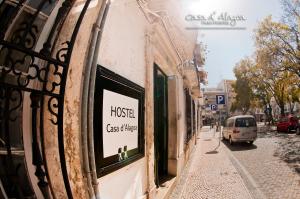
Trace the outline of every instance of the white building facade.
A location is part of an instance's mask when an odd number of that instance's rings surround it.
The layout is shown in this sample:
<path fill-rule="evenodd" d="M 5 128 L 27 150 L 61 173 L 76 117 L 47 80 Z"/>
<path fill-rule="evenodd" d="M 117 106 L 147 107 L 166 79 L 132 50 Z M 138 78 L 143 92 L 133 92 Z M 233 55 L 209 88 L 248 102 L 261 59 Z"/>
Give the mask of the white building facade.
<path fill-rule="evenodd" d="M 196 143 L 196 136 L 201 124 L 200 82 L 205 82 L 206 74 L 202 67 L 203 63 L 196 44 L 197 32 L 185 29 L 184 4 L 175 0 L 161 1 L 120 0 L 110 1 L 93 0 L 81 1 L 63 0 L 50 2 L 37 0 L 19 1 L 6 0 L 1 2 L 0 13 L 1 29 L 0 42 L 1 106 L 0 183 L 0 198 L 103 198 L 107 199 L 166 198 L 176 183 Z"/>

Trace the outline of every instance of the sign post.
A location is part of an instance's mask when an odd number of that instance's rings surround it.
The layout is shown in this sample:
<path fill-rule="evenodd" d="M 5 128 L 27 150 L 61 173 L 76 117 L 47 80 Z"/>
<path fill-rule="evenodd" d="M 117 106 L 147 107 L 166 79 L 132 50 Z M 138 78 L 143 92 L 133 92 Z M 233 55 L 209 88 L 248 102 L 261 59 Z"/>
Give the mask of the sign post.
<path fill-rule="evenodd" d="M 225 95 L 216 95 L 216 102 L 218 106 L 222 106 L 225 105 Z M 219 125 L 217 126 L 217 130 L 220 130 L 218 129 L 221 123 L 221 110 L 219 110 Z"/>

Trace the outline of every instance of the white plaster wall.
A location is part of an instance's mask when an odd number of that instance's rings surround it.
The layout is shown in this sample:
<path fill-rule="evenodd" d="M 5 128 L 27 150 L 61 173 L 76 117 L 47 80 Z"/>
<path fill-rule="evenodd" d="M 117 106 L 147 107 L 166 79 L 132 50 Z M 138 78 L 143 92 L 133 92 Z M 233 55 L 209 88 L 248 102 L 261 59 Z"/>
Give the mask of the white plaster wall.
<path fill-rule="evenodd" d="M 98 179 L 101 199 L 140 199 L 145 198 L 145 191 L 146 175 L 145 171 L 146 163 L 146 159 L 144 158 L 131 164 L 110 174 Z"/>
<path fill-rule="evenodd" d="M 168 15 L 166 22 L 171 31 L 171 35 L 175 38 L 174 43 L 179 47 L 179 51 L 183 59 L 186 60 L 192 59 L 193 55 L 193 49 L 194 49 L 197 36 L 197 31 L 187 30 L 186 28 L 191 24 L 185 20 L 185 16 L 190 13 L 190 7 L 189 9 L 190 3 L 185 0 L 149 0 L 148 5 L 152 10 L 157 11 L 163 16 Z"/>
<path fill-rule="evenodd" d="M 184 152 L 184 150 L 186 135 L 186 121 L 185 104 L 185 93 L 184 89 L 183 80 L 182 78 L 177 78 L 179 79 L 178 84 L 178 90 L 179 95 L 178 98 L 180 118 L 178 121 L 179 133 L 180 137 L 179 138 L 179 154 L 177 155 L 181 156 Z"/>
<path fill-rule="evenodd" d="M 145 60 L 145 44 L 146 40 L 145 36 L 146 28 L 148 24 L 135 1 L 126 0 L 117 0 L 112 3 L 107 17 L 100 48 L 99 64 L 107 68 L 145 88 L 146 65 Z M 143 158 L 125 167 L 98 179 L 100 194 L 102 199 L 127 199 L 144 198 L 146 193 L 147 179 L 147 165 L 146 158 Z"/>
<path fill-rule="evenodd" d="M 128 0 L 116 0 L 111 4 L 105 25 L 102 40 L 101 42 L 100 55 L 98 62 L 101 65 L 127 78 L 145 88 L 145 38 L 146 26 L 148 23 L 137 5 L 136 1 Z"/>

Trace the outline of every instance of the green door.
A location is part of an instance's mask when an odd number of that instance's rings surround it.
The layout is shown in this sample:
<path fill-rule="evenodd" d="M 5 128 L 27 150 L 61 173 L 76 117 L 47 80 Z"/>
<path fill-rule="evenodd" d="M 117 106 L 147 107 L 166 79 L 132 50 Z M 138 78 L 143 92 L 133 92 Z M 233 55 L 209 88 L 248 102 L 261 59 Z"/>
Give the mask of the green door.
<path fill-rule="evenodd" d="M 155 182 L 158 187 L 161 182 L 168 174 L 168 100 L 167 95 L 168 91 L 167 86 L 167 76 L 162 72 L 156 64 L 154 67 L 154 133 L 155 141 L 154 139 L 155 151 L 155 173 L 156 177 Z"/>

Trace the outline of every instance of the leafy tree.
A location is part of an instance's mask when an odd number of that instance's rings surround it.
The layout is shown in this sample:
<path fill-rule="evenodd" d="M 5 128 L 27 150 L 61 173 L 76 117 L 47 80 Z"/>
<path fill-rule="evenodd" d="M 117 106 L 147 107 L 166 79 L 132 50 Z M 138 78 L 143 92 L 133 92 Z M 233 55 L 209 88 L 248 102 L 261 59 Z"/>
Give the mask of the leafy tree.
<path fill-rule="evenodd" d="M 300 44 L 299 40 L 300 35 L 298 31 L 295 27 L 290 27 L 289 25 L 282 23 L 273 21 L 271 15 L 262 21 L 259 25 L 255 32 L 255 36 L 256 48 L 264 51 L 269 54 L 272 58 L 272 62 L 271 64 L 276 70 L 280 72 L 285 71 L 289 71 L 295 74 L 300 78 Z"/>
<path fill-rule="evenodd" d="M 286 71 L 278 73 L 275 74 L 277 75 L 271 75 L 272 73 L 268 68 L 263 66 L 257 65 L 256 67 L 256 71 L 253 75 L 257 77 L 261 77 L 258 83 L 258 79 L 254 78 L 253 77 L 253 81 L 257 83 L 254 89 L 254 93 L 256 93 L 260 94 L 260 97 L 264 96 L 263 102 L 264 102 L 266 106 L 270 107 L 269 103 L 272 96 L 273 96 L 276 102 L 280 108 L 281 114 L 282 115 L 284 115 L 284 107 L 285 105 L 288 101 L 290 93 L 290 89 L 294 86 L 293 84 L 297 81 L 298 77 L 291 73 Z M 294 103 L 296 98 L 293 94 L 293 101 Z"/>
<path fill-rule="evenodd" d="M 298 0 L 281 0 L 282 10 L 283 8 L 283 14 L 282 19 L 283 23 L 287 24 L 292 28 L 299 31 L 299 27 L 300 11 L 300 1 Z"/>
<path fill-rule="evenodd" d="M 237 79 L 235 83 L 232 85 L 234 90 L 236 94 L 236 96 L 235 100 L 232 105 L 231 110 L 233 112 L 237 110 L 241 110 L 243 114 L 246 114 L 249 110 L 251 106 L 251 101 L 253 97 L 253 95 L 252 91 L 250 87 L 249 79 L 247 77 L 247 71 L 252 64 L 253 64 L 251 60 L 249 58 L 245 58 L 238 63 L 234 69 L 234 72 Z"/>
<path fill-rule="evenodd" d="M 255 53 L 257 54 L 256 59 L 244 58 L 238 63 L 234 69 L 234 72 L 237 79 L 236 83 L 233 87 L 237 95 L 232 110 L 240 110 L 244 113 L 248 111 L 251 107 L 255 107 L 260 108 L 264 107 L 265 112 L 269 121 L 274 121 L 270 110 L 271 105 L 270 104 L 271 97 L 273 97 L 280 108 L 282 116 L 284 114 L 284 107 L 289 101 L 294 107 L 295 103 L 299 101 L 299 89 L 297 85 L 298 78 L 295 74 L 288 71 L 280 71 L 276 70 L 273 66 L 274 63 L 271 54 L 265 53 L 268 51 L 260 50 Z"/>
<path fill-rule="evenodd" d="M 261 89 L 260 91 L 263 91 L 263 95 L 266 95 L 266 100 L 270 101 L 270 97 L 273 96 L 281 111 L 281 115 L 284 115 L 284 106 L 288 101 L 288 97 L 290 88 L 297 83 L 299 78 L 295 74 L 288 71 L 279 71 L 273 66 L 274 62 L 272 58 L 273 55 L 266 53 L 267 51 L 262 50 L 258 50 L 256 58 L 256 65 L 252 71 L 253 75 L 252 76 L 253 85 L 259 85 L 255 87 Z"/>
<path fill-rule="evenodd" d="M 272 94 L 271 93 L 267 88 L 266 84 L 263 83 L 260 76 L 256 76 L 255 71 L 257 66 L 253 66 L 249 72 L 250 86 L 252 90 L 253 94 L 253 98 L 257 101 L 257 103 L 255 107 L 262 108 L 264 109 L 264 112 L 267 118 L 267 120 L 269 123 L 270 125 L 271 121 L 273 124 L 273 118 L 270 101 L 271 101 Z"/>
<path fill-rule="evenodd" d="M 300 9 L 300 0 L 282 0 L 284 15 L 281 22 L 277 22 L 273 21 L 271 16 L 265 18 L 259 25 L 255 32 L 255 38 L 256 50 L 252 59 L 247 57 L 241 60 L 234 69 L 234 72 L 237 79 L 236 83 L 233 87 L 237 94 L 235 103 L 233 103 L 232 110 L 242 110 L 244 113 L 250 110 L 251 107 L 264 107 L 267 116 L 270 122 L 273 120 L 271 109 L 270 101 L 273 96 L 280 109 L 283 116 L 284 114 L 284 105 L 289 104 L 291 112 L 296 102 L 299 102 L 300 94 Z"/>
<path fill-rule="evenodd" d="M 295 85 L 291 84 L 288 90 L 288 96 L 287 98 L 290 110 L 291 115 L 292 114 L 295 112 L 293 112 L 295 105 L 295 104 L 300 102 L 300 87 L 299 89 L 298 85 L 294 84 Z"/>

